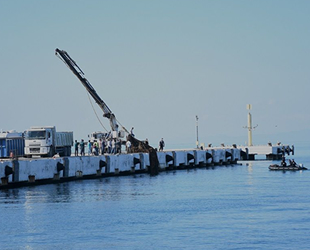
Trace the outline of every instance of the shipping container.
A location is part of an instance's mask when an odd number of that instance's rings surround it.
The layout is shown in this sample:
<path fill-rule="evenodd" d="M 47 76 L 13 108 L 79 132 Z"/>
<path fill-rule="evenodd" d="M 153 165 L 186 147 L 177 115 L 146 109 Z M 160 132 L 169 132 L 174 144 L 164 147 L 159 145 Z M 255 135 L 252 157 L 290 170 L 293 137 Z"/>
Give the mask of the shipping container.
<path fill-rule="evenodd" d="M 0 132 L 0 158 L 3 158 L 15 156 L 24 156 L 24 151 L 25 143 L 23 133 L 21 133 L 14 131 L 8 131 L 6 132 Z"/>

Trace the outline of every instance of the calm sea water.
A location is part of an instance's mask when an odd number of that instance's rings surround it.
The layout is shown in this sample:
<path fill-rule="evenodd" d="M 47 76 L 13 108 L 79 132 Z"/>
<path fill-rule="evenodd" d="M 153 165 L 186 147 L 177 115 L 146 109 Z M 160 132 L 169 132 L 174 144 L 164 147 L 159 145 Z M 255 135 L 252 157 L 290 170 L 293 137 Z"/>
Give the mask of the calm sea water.
<path fill-rule="evenodd" d="M 244 162 L 240 165 L 227 166 L 170 172 L 165 172 L 155 177 L 143 175 L 97 179 L 0 191 L 0 211 L 1 215 L 0 228 L 0 249 L 146 249 L 310 249 L 310 171 L 290 172 L 274 172 L 268 170 L 269 161 L 257 161 L 255 162 Z M 297 148 L 297 154 L 294 159 L 297 163 L 301 163 L 310 168 L 310 155 L 308 147 Z"/>

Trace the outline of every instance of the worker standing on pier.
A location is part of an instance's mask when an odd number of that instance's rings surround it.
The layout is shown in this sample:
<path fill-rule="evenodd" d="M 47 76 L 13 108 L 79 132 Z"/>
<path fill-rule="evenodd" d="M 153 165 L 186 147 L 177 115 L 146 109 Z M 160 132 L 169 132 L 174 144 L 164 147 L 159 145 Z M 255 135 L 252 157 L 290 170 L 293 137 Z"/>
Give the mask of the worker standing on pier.
<path fill-rule="evenodd" d="M 107 148 L 108 152 L 106 153 L 110 154 L 111 152 L 112 144 L 110 138 L 107 143 L 108 148 L 107 146 Z"/>
<path fill-rule="evenodd" d="M 79 142 L 78 144 L 77 140 L 75 140 L 75 145 L 74 143 L 75 149 L 75 156 L 78 156 L 78 152 Z"/>
<path fill-rule="evenodd" d="M 116 143 L 116 152 L 117 154 L 121 153 L 121 140 L 118 140 L 117 138 Z"/>
<path fill-rule="evenodd" d="M 100 152 L 101 150 L 101 154 L 102 156 L 105 152 L 104 153 L 105 150 L 105 145 L 106 147 L 105 143 L 106 144 L 104 137 L 101 144 Z"/>
<path fill-rule="evenodd" d="M 102 143 L 102 139 L 100 137 L 98 145 L 98 155 L 101 154 Z"/>
<path fill-rule="evenodd" d="M 85 144 L 83 139 L 82 139 L 80 144 L 80 148 L 81 156 L 85 156 Z"/>
<path fill-rule="evenodd" d="M 127 139 L 126 145 L 126 149 L 127 153 L 131 153 L 131 142 L 128 140 Z"/>
<path fill-rule="evenodd" d="M 91 155 L 92 145 L 89 139 L 87 146 L 88 148 L 88 155 Z"/>
<path fill-rule="evenodd" d="M 97 143 L 94 143 L 93 146 L 93 150 L 92 151 L 93 155 L 97 156 L 98 154 L 98 148 Z"/>
<path fill-rule="evenodd" d="M 112 139 L 111 146 L 112 144 L 112 152 L 110 153 L 115 154 L 116 152 L 116 143 L 115 139 Z"/>
<path fill-rule="evenodd" d="M 96 154 L 94 155 L 98 155 L 98 143 L 96 139 L 93 144 L 93 148 L 94 148 L 96 152 L 95 151 Z"/>
<path fill-rule="evenodd" d="M 163 151 L 165 144 L 163 138 L 162 138 L 159 143 L 159 151 Z"/>

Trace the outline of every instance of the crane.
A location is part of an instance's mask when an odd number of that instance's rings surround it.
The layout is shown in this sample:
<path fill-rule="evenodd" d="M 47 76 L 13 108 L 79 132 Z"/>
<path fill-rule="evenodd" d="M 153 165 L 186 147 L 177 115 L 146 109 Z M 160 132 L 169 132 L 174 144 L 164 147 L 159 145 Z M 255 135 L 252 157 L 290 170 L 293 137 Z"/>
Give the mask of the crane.
<path fill-rule="evenodd" d="M 118 129 L 119 125 L 118 124 L 115 116 L 107 105 L 100 97 L 90 83 L 84 76 L 84 72 L 81 69 L 76 63 L 69 55 L 66 51 L 56 48 L 55 53 L 55 55 L 59 57 L 70 69 L 77 77 L 81 82 L 88 92 L 99 106 L 103 112 L 103 117 L 105 117 L 109 119 L 112 131 L 116 131 L 117 135 L 118 133 Z M 128 133 L 128 132 L 123 126 L 122 128 Z"/>
<path fill-rule="evenodd" d="M 117 137 L 124 137 L 123 133 L 124 131 L 128 134 L 127 139 L 131 142 L 132 146 L 132 153 L 136 153 L 145 152 L 149 153 L 150 159 L 150 166 L 149 171 L 151 175 L 157 175 L 159 170 L 159 163 L 158 159 L 157 152 L 154 148 L 144 142 L 137 139 L 122 126 L 123 131 L 118 132 L 118 127 L 117 121 L 115 116 L 103 100 L 101 99 L 92 86 L 84 76 L 84 72 L 81 69 L 76 63 L 69 55 L 66 51 L 56 48 L 55 53 L 70 69 L 78 78 L 81 82 L 88 92 L 93 98 L 102 110 L 104 114 L 102 115 L 109 119 L 110 123 L 111 129 L 117 133 Z"/>

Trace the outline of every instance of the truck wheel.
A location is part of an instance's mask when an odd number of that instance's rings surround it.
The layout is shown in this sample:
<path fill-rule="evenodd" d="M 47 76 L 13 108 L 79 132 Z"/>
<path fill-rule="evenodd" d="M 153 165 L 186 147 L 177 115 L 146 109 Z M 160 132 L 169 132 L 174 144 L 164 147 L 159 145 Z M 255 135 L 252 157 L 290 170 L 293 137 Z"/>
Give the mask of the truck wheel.
<path fill-rule="evenodd" d="M 54 150 L 51 148 L 47 156 L 48 157 L 53 157 L 54 155 Z"/>

